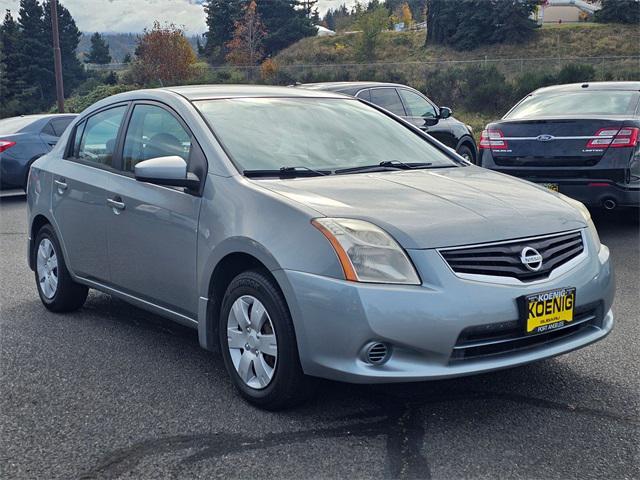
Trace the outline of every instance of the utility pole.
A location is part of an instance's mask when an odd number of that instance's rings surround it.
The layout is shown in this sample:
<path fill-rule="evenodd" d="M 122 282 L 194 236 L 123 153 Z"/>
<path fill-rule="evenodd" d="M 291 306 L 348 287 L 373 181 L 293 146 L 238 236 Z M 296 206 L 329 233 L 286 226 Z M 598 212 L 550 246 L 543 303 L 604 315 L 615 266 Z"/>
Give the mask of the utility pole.
<path fill-rule="evenodd" d="M 52 31 L 53 38 L 54 58 L 55 75 L 58 112 L 60 113 L 64 113 L 64 92 L 61 59 L 61 53 L 59 41 L 58 16 L 57 11 L 57 0 L 51 0 L 51 9 Z"/>

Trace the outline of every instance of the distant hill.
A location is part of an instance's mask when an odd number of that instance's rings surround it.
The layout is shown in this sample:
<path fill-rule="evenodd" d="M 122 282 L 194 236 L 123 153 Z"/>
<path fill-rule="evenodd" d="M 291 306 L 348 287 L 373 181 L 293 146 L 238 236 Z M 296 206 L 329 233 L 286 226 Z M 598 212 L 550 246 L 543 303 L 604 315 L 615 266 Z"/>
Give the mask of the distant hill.
<path fill-rule="evenodd" d="M 137 44 L 137 40 L 140 33 L 101 33 L 109 45 L 110 52 L 114 63 L 120 63 L 126 54 L 129 53 L 133 56 Z M 90 38 L 93 32 L 83 32 L 77 50 L 78 57 L 82 60 L 90 49 Z M 194 50 L 196 49 L 197 36 L 192 36 L 188 38 Z"/>

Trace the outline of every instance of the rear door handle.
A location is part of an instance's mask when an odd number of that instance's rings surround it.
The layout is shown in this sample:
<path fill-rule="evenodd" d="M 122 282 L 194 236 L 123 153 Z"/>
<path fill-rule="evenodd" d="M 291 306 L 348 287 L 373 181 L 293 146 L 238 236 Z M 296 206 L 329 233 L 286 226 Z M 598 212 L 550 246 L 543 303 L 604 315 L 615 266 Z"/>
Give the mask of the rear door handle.
<path fill-rule="evenodd" d="M 56 179 L 54 181 L 58 189 L 59 193 L 61 193 L 68 188 L 68 186 L 64 179 Z"/>
<path fill-rule="evenodd" d="M 119 214 L 120 211 L 124 210 L 126 206 L 125 204 L 119 196 L 115 197 L 107 200 L 108 205 L 111 206 L 114 211 L 114 213 Z"/>

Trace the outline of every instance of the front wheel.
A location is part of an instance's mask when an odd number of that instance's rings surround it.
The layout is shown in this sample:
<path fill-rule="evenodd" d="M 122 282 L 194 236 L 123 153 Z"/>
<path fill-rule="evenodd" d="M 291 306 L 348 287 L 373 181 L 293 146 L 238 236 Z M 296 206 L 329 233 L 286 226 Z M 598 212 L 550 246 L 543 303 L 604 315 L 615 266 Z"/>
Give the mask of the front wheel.
<path fill-rule="evenodd" d="M 475 163 L 475 158 L 471 148 L 466 145 L 462 145 L 457 149 L 457 153 L 468 161 L 472 163 Z"/>
<path fill-rule="evenodd" d="M 248 271 L 238 275 L 229 285 L 223 299 L 219 321 L 219 340 L 226 369 L 241 395 L 251 403 L 266 409 L 275 410 L 292 406 L 303 400 L 310 391 L 310 379 L 304 375 L 300 363 L 294 329 L 291 317 L 283 295 L 270 277 L 259 271 Z"/>
<path fill-rule="evenodd" d="M 54 312 L 69 312 L 79 309 L 84 304 L 88 294 L 88 288 L 73 281 L 67 267 L 56 235 L 50 225 L 45 225 L 38 231 L 34 245 L 35 277 L 38 292 L 42 302 L 46 308 Z"/>

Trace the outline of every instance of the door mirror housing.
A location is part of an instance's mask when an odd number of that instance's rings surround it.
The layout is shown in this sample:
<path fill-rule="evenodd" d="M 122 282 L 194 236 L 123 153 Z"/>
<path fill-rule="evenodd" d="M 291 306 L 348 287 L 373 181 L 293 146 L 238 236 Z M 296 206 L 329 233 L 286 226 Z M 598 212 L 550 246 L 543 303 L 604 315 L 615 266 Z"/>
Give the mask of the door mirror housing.
<path fill-rule="evenodd" d="M 440 107 L 439 116 L 438 118 L 441 119 L 446 119 L 452 116 L 452 110 L 448 107 Z"/>
<path fill-rule="evenodd" d="M 184 159 L 178 156 L 167 156 L 163 157 L 158 157 L 142 161 L 136 164 L 134 168 L 134 172 L 136 180 L 143 182 L 166 186 L 185 187 L 194 190 L 198 189 L 200 181 L 195 174 L 187 171 L 187 164 Z"/>

